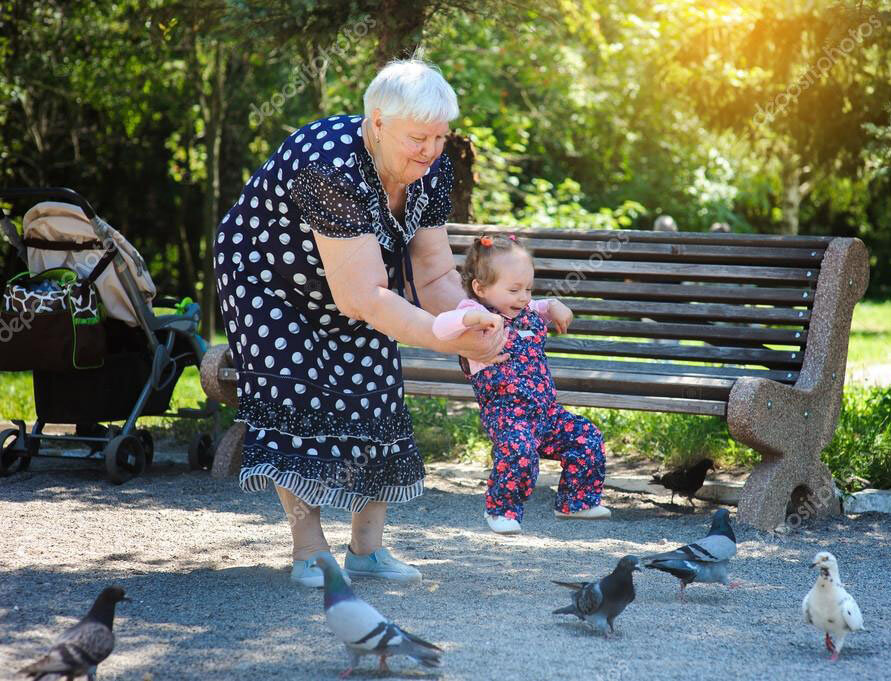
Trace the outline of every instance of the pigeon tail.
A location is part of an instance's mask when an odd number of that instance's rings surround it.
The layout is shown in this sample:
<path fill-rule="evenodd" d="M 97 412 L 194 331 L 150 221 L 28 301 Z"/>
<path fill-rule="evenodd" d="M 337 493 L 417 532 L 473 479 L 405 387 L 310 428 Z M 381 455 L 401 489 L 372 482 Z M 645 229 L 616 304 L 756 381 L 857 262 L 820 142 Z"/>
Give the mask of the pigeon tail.
<path fill-rule="evenodd" d="M 414 659 L 425 667 L 435 668 L 442 666 L 441 655 L 443 650 L 437 646 L 424 640 L 417 636 L 400 629 L 399 630 L 403 637 L 403 641 L 395 648 L 398 652 L 406 655 Z"/>
<path fill-rule="evenodd" d="M 574 615 L 580 618 L 580 619 L 584 619 L 583 615 L 579 612 L 574 603 L 572 604 L 552 611 L 552 614 L 567 614 Z"/>

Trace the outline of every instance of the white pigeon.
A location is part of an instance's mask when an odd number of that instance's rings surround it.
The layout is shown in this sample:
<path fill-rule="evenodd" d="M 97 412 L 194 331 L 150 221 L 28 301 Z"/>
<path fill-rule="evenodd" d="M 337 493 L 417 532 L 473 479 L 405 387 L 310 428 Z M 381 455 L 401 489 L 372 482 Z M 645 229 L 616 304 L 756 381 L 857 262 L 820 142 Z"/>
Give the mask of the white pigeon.
<path fill-rule="evenodd" d="M 316 554 L 315 563 L 324 573 L 324 606 L 327 623 L 335 635 L 345 646 L 350 657 L 350 666 L 341 674 L 341 678 L 347 678 L 363 655 L 374 655 L 380 658 L 380 670 L 383 674 L 389 671 L 386 662 L 387 657 L 397 655 L 407 655 L 426 667 L 440 667 L 442 649 L 406 631 L 386 618 L 371 605 L 357 597 L 344 579 L 342 571 L 330 553 Z"/>
<path fill-rule="evenodd" d="M 832 661 L 837 660 L 848 634 L 863 629 L 863 618 L 859 607 L 855 600 L 844 588 L 840 579 L 837 560 L 833 554 L 825 551 L 817 553 L 811 565 L 820 569 L 820 573 L 814 585 L 802 601 L 802 609 L 805 621 L 825 633 L 825 645 L 831 656 Z"/>

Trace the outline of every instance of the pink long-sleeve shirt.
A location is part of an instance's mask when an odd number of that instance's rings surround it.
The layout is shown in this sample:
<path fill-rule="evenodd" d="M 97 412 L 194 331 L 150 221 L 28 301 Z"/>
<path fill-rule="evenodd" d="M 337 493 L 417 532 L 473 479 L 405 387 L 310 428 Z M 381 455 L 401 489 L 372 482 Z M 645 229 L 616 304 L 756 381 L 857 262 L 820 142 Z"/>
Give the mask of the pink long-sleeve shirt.
<path fill-rule="evenodd" d="M 435 336 L 442 340 L 451 340 L 461 335 L 466 329 L 462 320 L 468 309 L 475 308 L 489 312 L 487 308 L 474 299 L 465 298 L 457 305 L 456 309 L 439 314 L 435 319 L 432 330 Z M 527 307 L 538 314 L 546 323 L 550 323 L 552 319 L 548 311 L 550 299 L 531 300 Z M 472 376 L 492 363 L 482 363 L 472 360 L 468 360 L 469 372 Z"/>

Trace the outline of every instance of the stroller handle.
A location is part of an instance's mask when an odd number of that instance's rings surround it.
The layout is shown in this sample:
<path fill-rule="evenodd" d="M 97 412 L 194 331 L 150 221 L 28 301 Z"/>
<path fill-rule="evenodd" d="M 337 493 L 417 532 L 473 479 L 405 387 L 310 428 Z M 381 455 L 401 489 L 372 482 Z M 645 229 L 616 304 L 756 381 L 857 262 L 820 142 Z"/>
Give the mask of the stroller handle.
<path fill-rule="evenodd" d="M 95 211 L 87 200 L 75 191 L 69 188 L 61 187 L 45 187 L 43 188 L 18 188 L 0 189 L 0 198 L 14 198 L 23 197 L 36 198 L 44 200 L 62 200 L 76 204 L 83 210 L 87 218 L 92 221 L 96 216 Z M 1 207 L 0 209 L 0 221 L 6 217 Z"/>

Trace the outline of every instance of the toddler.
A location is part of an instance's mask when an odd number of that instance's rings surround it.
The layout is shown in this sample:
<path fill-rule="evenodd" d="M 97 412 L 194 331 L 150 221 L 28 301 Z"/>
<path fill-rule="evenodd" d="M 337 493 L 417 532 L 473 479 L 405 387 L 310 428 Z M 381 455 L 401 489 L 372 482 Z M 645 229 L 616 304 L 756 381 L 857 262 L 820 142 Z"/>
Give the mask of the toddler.
<path fill-rule="evenodd" d="M 600 503 L 605 470 L 605 454 L 601 432 L 589 420 L 570 412 L 557 403 L 555 389 L 544 351 L 546 324 L 552 322 L 558 333 L 566 333 L 573 316 L 571 310 L 557 299 L 531 300 L 534 271 L 531 256 L 513 234 L 477 237 L 468 251 L 462 273 L 463 286 L 469 297 L 461 301 L 455 310 L 439 314 L 432 325 L 435 336 L 450 340 L 476 324 L 497 323 L 497 314 L 502 316 L 507 338 L 503 351 L 509 355 L 504 362 L 487 365 L 461 358 L 461 365 L 479 403 L 482 423 L 493 444 L 493 466 L 487 485 L 485 518 L 494 533 L 513 534 L 520 533 L 525 501 L 531 496 L 539 471 L 539 456 L 560 461 L 563 469 L 555 502 L 555 515 L 560 518 L 608 519 L 611 512 Z"/>

